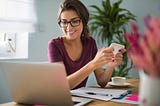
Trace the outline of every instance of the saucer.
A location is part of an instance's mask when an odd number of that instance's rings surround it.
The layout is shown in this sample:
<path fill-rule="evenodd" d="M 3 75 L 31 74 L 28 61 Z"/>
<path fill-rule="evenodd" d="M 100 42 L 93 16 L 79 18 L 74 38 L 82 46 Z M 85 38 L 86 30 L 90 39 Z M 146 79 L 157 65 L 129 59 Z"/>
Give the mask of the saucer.
<path fill-rule="evenodd" d="M 116 84 L 112 82 L 108 82 L 109 85 L 117 87 L 126 87 L 131 85 L 132 84 L 125 82 L 127 83 L 121 84 Z"/>

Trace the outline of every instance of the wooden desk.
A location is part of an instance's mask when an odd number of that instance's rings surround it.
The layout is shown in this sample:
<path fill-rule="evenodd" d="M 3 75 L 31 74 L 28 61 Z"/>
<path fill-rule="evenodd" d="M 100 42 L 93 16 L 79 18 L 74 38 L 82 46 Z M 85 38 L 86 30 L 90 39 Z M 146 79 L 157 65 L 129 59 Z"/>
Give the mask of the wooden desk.
<path fill-rule="evenodd" d="M 138 105 L 128 104 L 115 102 L 107 101 L 109 102 L 98 100 L 93 100 L 92 102 L 84 106 L 136 106 Z M 128 82 L 132 84 L 132 86 L 125 88 L 121 88 L 123 87 L 120 88 L 118 87 L 114 88 L 116 87 L 112 87 L 108 85 L 107 84 L 106 88 L 119 89 L 131 89 L 132 91 L 132 93 L 137 94 L 138 94 L 139 86 L 139 79 L 135 78 L 133 79 L 127 79 L 127 83 Z M 17 105 L 16 103 L 12 102 L 10 103 L 0 104 L 0 106 L 27 106 L 25 105 Z"/>

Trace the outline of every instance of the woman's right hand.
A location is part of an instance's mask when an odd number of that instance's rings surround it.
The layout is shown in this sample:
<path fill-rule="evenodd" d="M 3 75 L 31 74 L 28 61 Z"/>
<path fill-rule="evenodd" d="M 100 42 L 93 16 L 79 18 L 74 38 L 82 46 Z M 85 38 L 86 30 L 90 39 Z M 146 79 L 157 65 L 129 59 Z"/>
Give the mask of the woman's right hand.
<path fill-rule="evenodd" d="M 95 57 L 92 61 L 93 65 L 97 68 L 99 68 L 106 64 L 110 62 L 112 62 L 112 58 L 114 57 L 113 50 L 115 49 L 111 48 L 102 48 L 102 49 L 98 51 Z"/>

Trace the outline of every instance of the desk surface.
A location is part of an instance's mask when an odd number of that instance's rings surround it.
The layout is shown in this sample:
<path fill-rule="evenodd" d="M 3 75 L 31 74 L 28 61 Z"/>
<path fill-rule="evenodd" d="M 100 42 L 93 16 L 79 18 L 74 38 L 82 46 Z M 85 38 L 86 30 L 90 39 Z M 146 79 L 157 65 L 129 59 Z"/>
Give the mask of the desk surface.
<path fill-rule="evenodd" d="M 87 106 L 136 106 L 138 105 L 128 104 L 115 102 L 107 101 L 108 102 L 99 100 L 93 100 L 92 102 L 86 105 Z M 139 79 L 138 78 L 135 78 L 131 79 L 127 79 L 127 82 L 131 83 L 133 85 L 126 88 L 125 86 L 125 88 L 121 87 L 115 87 L 117 88 L 107 85 L 106 88 L 117 89 L 131 89 L 132 91 L 132 93 L 137 94 L 138 94 L 139 86 Z M 13 102 L 10 103 L 0 104 L 0 106 L 25 106 L 23 105 L 18 105 Z"/>

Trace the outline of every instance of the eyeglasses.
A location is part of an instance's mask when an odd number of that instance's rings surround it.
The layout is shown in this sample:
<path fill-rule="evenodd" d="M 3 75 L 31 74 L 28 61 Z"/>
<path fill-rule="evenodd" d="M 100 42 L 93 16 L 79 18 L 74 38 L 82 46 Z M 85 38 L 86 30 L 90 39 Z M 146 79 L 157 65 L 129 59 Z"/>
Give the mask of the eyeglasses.
<path fill-rule="evenodd" d="M 78 20 L 74 20 L 68 21 L 60 20 L 58 23 L 61 28 L 66 28 L 68 25 L 69 22 L 72 27 L 80 26 L 78 25 L 80 25 L 80 21 L 81 21 L 79 18 Z"/>

